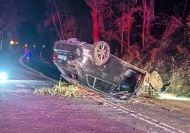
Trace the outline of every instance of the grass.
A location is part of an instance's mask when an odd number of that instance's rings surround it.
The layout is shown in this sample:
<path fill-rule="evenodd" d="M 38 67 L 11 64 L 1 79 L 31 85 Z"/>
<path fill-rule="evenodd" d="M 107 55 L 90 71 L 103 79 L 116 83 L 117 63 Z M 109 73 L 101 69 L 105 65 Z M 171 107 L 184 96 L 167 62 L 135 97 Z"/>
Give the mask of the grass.
<path fill-rule="evenodd" d="M 185 70 L 187 71 L 180 71 L 173 74 L 171 81 L 171 83 L 168 88 L 168 91 L 171 93 L 178 94 L 176 95 L 181 96 L 190 97 L 190 74 L 189 76 L 190 70 Z"/>

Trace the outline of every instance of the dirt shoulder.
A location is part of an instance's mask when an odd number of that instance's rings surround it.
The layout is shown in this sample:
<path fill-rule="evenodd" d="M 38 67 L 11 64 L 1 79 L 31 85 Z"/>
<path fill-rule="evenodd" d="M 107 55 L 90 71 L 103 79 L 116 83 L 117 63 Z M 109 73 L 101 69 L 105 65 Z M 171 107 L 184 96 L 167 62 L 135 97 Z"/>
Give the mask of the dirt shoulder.
<path fill-rule="evenodd" d="M 163 99 L 159 99 L 151 98 L 141 97 L 143 98 L 139 98 L 139 102 L 143 103 L 144 104 L 148 104 L 153 106 L 157 106 L 163 109 L 173 112 L 183 113 L 184 114 L 190 116 L 190 101 L 181 101 L 175 100 Z"/>

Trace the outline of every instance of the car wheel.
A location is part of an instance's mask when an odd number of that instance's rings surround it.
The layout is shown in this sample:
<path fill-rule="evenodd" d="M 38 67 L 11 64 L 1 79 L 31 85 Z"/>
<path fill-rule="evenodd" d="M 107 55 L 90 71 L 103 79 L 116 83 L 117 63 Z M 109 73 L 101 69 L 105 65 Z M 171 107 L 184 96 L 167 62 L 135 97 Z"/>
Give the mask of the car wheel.
<path fill-rule="evenodd" d="M 99 41 L 95 43 L 94 46 L 92 53 L 93 57 L 93 59 L 96 65 L 100 66 L 106 64 L 108 61 L 110 57 L 110 48 L 108 44 L 109 43 L 107 43 L 104 41 Z"/>
<path fill-rule="evenodd" d="M 153 73 L 150 73 L 149 81 L 152 87 L 157 90 L 161 89 L 163 87 L 163 83 L 162 79 L 159 74 L 155 71 L 151 72 Z"/>

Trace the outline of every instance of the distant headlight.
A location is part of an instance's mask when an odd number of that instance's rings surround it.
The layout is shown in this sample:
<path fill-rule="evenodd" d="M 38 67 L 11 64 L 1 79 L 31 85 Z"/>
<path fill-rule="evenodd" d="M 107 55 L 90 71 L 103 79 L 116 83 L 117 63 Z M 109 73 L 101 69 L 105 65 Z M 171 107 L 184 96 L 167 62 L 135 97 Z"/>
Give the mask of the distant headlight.
<path fill-rule="evenodd" d="M 8 76 L 6 72 L 0 72 L 0 81 L 6 81 L 8 78 Z"/>

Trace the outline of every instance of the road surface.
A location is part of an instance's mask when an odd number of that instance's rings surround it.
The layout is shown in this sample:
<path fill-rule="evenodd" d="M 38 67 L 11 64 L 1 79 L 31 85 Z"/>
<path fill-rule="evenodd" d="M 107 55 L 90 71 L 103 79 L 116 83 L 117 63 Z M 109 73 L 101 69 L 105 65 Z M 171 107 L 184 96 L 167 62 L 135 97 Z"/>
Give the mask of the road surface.
<path fill-rule="evenodd" d="M 182 133 L 186 132 L 190 132 L 190 127 L 189 102 L 174 102 L 166 101 L 166 102 L 143 98 L 141 99 L 137 99 L 136 102 L 124 102 L 118 101 L 118 102 L 107 99 L 90 96 L 74 98 L 61 97 L 46 95 L 33 95 L 33 89 L 48 86 L 52 86 L 54 83 L 43 77 L 22 67 L 18 62 L 18 58 L 14 57 L 5 63 L 11 71 L 11 80 L 0 84 L 0 133 L 92 133 L 142 133 L 146 132 L 148 133 L 152 132 L 157 133 L 178 132 Z M 9 61 L 12 65 L 7 65 Z"/>
<path fill-rule="evenodd" d="M 25 76 L 16 77 L 16 80 L 13 79 L 1 84 L 0 91 L 0 132 L 3 133 L 41 133 L 48 133 L 83 132 L 143 132 L 128 124 L 132 122 L 125 122 L 132 118 L 127 117 L 124 119 L 122 118 L 124 114 L 123 114 L 109 106 L 108 107 L 101 105 L 96 101 L 92 99 L 84 98 L 69 98 L 53 96 L 39 95 L 33 95 L 32 90 L 39 87 L 44 86 L 51 86 L 52 82 L 45 79 L 26 70 L 21 67 L 20 71 L 18 67 L 19 74 Z"/>
<path fill-rule="evenodd" d="M 33 92 L 34 89 L 46 86 L 52 86 L 54 83 L 41 76 L 22 67 L 18 62 L 18 58 L 10 56 L 1 60 L 5 67 L 3 68 L 9 68 L 9 72 L 11 72 L 11 79 L 5 82 L 0 84 L 0 133 L 46 133 L 83 132 L 143 132 L 127 123 L 122 119 L 121 113 L 111 107 L 106 107 L 100 104 L 96 101 L 92 99 L 86 98 L 70 98 L 53 96 L 39 95 L 34 95 Z M 128 121 L 128 118 L 124 120 Z"/>

